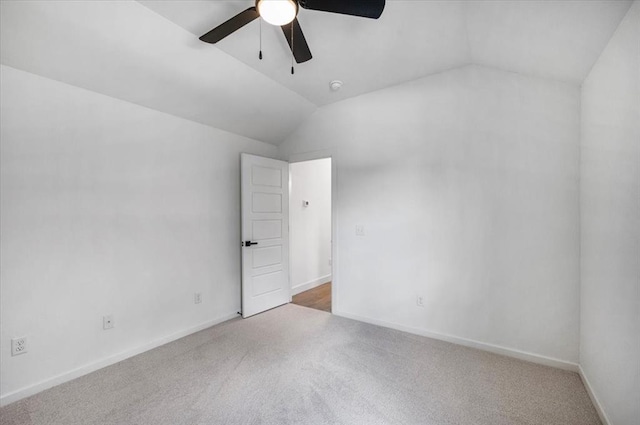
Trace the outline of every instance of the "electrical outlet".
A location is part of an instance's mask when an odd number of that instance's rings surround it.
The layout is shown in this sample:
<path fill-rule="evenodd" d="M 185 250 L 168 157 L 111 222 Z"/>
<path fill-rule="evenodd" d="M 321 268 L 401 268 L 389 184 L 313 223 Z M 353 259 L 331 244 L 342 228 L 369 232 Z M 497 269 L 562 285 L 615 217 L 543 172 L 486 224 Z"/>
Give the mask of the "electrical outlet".
<path fill-rule="evenodd" d="M 103 329 L 106 330 L 114 328 L 114 320 L 113 315 L 106 315 L 104 316 L 103 317 Z"/>
<path fill-rule="evenodd" d="M 194 303 L 197 304 L 201 303 L 202 301 L 202 294 L 200 293 L 195 293 L 194 296 Z"/>
<path fill-rule="evenodd" d="M 328 260 L 328 265 L 331 266 L 332 266 L 332 260 L 330 257 Z"/>
<path fill-rule="evenodd" d="M 416 305 L 419 307 L 424 307 L 424 297 L 420 295 L 419 294 L 416 298 Z"/>
<path fill-rule="evenodd" d="M 361 225 L 356 225 L 356 236 L 365 236 L 365 232 L 364 225 L 359 224 Z"/>
<path fill-rule="evenodd" d="M 26 353 L 28 352 L 27 339 L 26 337 L 21 337 L 17 338 L 13 338 L 11 341 L 11 352 L 12 356 L 15 356 Z"/>

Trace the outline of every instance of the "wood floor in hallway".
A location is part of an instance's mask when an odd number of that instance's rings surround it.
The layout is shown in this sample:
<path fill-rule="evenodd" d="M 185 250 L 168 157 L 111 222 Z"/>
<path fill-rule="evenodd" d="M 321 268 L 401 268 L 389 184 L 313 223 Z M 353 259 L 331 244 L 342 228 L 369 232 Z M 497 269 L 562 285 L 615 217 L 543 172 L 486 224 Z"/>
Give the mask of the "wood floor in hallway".
<path fill-rule="evenodd" d="M 328 312 L 331 313 L 331 287 L 332 283 L 328 282 L 319 286 L 293 296 L 292 303 L 298 305 Z"/>

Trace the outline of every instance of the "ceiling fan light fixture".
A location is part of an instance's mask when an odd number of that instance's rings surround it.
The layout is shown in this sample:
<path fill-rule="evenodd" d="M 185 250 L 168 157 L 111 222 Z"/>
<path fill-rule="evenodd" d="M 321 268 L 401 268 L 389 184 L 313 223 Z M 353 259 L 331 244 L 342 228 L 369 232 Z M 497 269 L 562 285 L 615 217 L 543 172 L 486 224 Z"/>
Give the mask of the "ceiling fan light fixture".
<path fill-rule="evenodd" d="M 257 8 L 260 15 L 267 23 L 278 26 L 286 25 L 294 20 L 297 14 L 298 7 L 296 1 L 292 0 L 257 0 Z"/>

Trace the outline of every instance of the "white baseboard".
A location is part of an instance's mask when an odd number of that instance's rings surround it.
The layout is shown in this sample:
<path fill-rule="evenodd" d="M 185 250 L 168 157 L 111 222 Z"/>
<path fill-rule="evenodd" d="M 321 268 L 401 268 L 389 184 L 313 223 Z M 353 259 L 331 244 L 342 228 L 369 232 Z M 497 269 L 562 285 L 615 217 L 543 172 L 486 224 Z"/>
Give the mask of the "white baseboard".
<path fill-rule="evenodd" d="M 4 406 L 11 403 L 30 396 L 60 384 L 64 383 L 126 359 L 150 350 L 205 329 L 239 316 L 237 313 L 232 313 L 173 334 L 158 339 L 151 342 L 110 356 L 82 366 L 72 370 L 28 386 L 1 396 L 0 399 L 0 406 Z"/>
<path fill-rule="evenodd" d="M 316 287 L 329 282 L 332 280 L 332 274 L 321 277 L 292 287 L 291 294 L 292 296 Z"/>
<path fill-rule="evenodd" d="M 456 344 L 494 353 L 531 362 L 574 372 L 578 372 L 578 364 L 554 358 L 505 347 L 483 342 L 425 330 L 418 328 L 402 325 L 377 319 L 373 319 L 341 311 L 334 311 L 333 314 L 344 317 L 376 325 L 444 341 Z"/>
<path fill-rule="evenodd" d="M 602 405 L 596 395 L 582 367 L 579 365 L 579 375 L 595 408 L 598 414 L 603 425 L 611 425 L 611 422 L 608 418 L 606 414 Z"/>

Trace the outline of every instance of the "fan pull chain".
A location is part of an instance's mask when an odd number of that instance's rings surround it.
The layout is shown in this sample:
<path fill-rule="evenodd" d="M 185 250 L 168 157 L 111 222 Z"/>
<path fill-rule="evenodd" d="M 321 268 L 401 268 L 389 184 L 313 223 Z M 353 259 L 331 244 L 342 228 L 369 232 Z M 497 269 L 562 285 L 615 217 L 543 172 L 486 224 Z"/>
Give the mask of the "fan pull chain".
<path fill-rule="evenodd" d="M 259 59 L 261 60 L 263 59 L 262 48 L 262 18 L 260 18 L 259 21 L 259 36 L 260 44 L 259 55 Z"/>
<path fill-rule="evenodd" d="M 294 67 L 294 38 L 293 33 L 294 35 L 294 23 L 292 20 L 291 25 L 291 73 L 293 76 L 295 72 Z"/>

